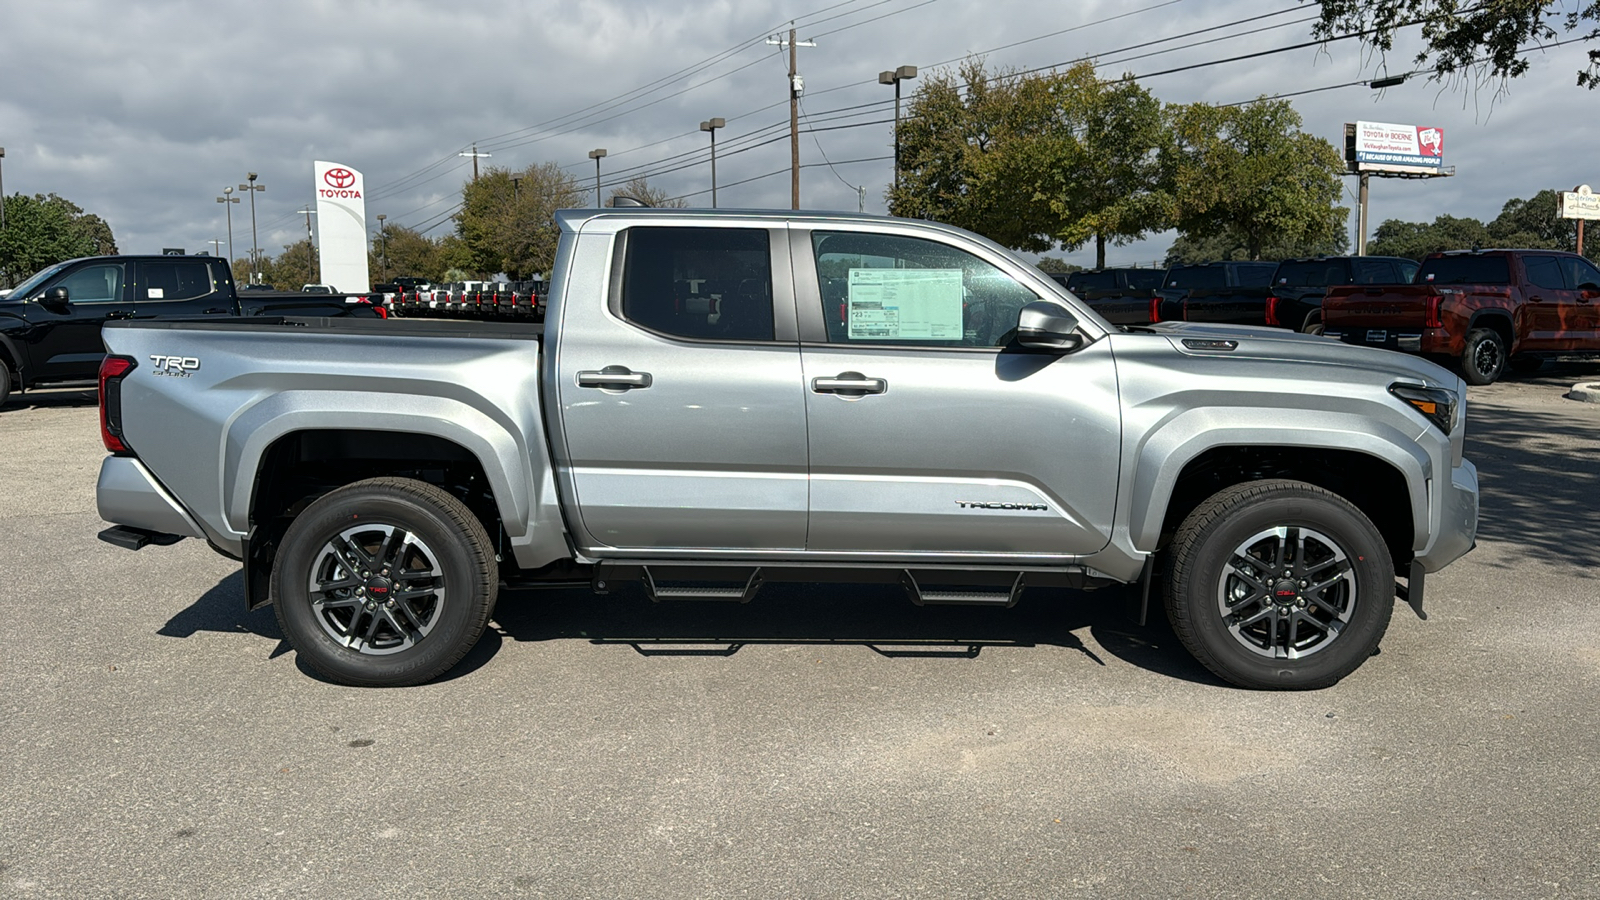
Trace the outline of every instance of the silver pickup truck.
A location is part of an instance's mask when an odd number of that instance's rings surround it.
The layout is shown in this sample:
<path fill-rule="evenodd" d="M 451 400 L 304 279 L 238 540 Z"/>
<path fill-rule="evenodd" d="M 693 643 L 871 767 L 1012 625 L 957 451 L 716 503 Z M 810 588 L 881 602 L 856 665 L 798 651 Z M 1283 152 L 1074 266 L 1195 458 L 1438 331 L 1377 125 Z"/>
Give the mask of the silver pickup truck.
<path fill-rule="evenodd" d="M 418 684 L 445 673 L 479 640 L 503 584 L 584 583 L 601 592 L 639 581 L 653 599 L 749 599 L 765 581 L 901 583 L 914 602 L 1014 604 L 1027 587 L 1132 585 L 1141 620 L 1153 581 L 1163 581 L 1166 612 L 1187 649 L 1221 678 L 1251 688 L 1317 688 L 1337 682 L 1375 652 L 1399 595 L 1422 613 L 1423 579 L 1471 549 L 1477 525 L 1477 470 L 1463 458 L 1465 386 L 1425 360 L 1283 331 L 1183 324 L 1117 329 L 1031 266 L 985 238 L 931 223 L 859 215 L 631 209 L 564 211 L 545 325 L 298 319 L 108 324 L 101 396 L 105 459 L 97 493 L 107 541 L 133 549 L 191 536 L 244 563 L 247 603 L 274 605 L 285 636 L 304 660 L 330 679 L 361 686 Z"/>

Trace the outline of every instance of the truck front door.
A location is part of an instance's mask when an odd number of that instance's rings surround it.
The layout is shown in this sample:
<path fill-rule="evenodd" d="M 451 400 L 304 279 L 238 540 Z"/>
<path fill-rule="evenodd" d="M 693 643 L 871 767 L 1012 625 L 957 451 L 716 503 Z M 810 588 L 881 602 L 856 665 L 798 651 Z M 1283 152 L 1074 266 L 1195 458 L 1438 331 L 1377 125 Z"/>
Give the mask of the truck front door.
<path fill-rule="evenodd" d="M 800 550 L 805 544 L 807 505 L 806 415 L 794 318 L 793 283 L 783 229 L 731 225 L 711 227 L 634 227 L 612 234 L 579 234 L 570 272 L 609 272 L 609 278 L 573 277 L 564 284 L 554 347 L 562 434 L 555 435 L 581 526 L 580 545 L 606 556 L 629 550 Z"/>
<path fill-rule="evenodd" d="M 95 379 L 105 352 L 100 336 L 101 327 L 109 319 L 132 318 L 133 306 L 126 294 L 125 263 L 95 261 L 78 266 L 43 286 L 42 292 L 64 287 L 69 295 L 66 308 L 53 309 L 39 302 L 29 302 L 25 315 L 33 328 L 29 339 L 31 356 L 37 369 L 35 379 L 43 381 Z"/>
<path fill-rule="evenodd" d="M 1019 349 L 1011 340 L 1020 307 L 1039 298 L 1004 257 L 923 237 L 841 229 L 795 232 L 792 254 L 795 260 L 810 451 L 811 494 L 808 551 L 881 555 L 1075 556 L 1098 552 L 1108 542 L 1119 474 L 1120 418 L 1114 363 L 1106 340 L 1063 355 Z"/>

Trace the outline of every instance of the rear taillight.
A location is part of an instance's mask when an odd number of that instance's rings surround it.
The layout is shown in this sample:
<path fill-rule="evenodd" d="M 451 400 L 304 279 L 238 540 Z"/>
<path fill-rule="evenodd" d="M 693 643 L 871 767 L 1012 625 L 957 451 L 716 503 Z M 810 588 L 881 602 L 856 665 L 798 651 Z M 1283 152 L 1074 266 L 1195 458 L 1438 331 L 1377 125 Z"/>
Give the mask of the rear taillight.
<path fill-rule="evenodd" d="M 1151 298 L 1149 313 L 1150 323 L 1158 323 L 1161 321 L 1160 310 L 1162 299 L 1159 295 Z"/>
<path fill-rule="evenodd" d="M 1272 326 L 1280 326 L 1277 313 L 1279 298 L 1275 295 L 1269 295 L 1266 301 L 1265 314 L 1265 324 Z"/>
<path fill-rule="evenodd" d="M 122 379 L 137 366 L 133 358 L 118 356 L 106 356 L 103 361 L 98 373 L 100 422 L 103 443 L 107 450 L 114 453 L 132 452 L 122 438 L 121 391 Z"/>
<path fill-rule="evenodd" d="M 1441 314 L 1441 305 L 1442 297 L 1436 294 L 1428 298 L 1425 322 L 1426 327 L 1433 328 L 1443 328 Z"/>

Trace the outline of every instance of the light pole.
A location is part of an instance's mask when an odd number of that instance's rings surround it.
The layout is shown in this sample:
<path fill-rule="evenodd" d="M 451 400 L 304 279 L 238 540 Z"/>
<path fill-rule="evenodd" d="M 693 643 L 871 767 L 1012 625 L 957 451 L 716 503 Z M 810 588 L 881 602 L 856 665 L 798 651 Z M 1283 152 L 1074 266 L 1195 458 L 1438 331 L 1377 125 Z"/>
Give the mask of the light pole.
<path fill-rule="evenodd" d="M 900 183 L 900 145 L 898 131 L 900 118 L 901 94 L 900 81 L 914 79 L 917 75 L 917 67 L 906 65 L 899 67 L 895 70 L 881 72 L 879 76 L 880 84 L 893 84 L 895 91 L 894 141 L 894 187 L 898 188 Z"/>
<path fill-rule="evenodd" d="M 3 185 L 3 166 L 0 166 L 0 229 L 5 228 L 4 196 Z M 0 161 L 3 161 L 5 154 L 4 148 L 0 146 Z"/>
<path fill-rule="evenodd" d="M 716 174 L 715 133 L 718 128 L 726 127 L 726 120 L 722 118 L 713 118 L 700 123 L 700 130 L 710 134 L 711 166 L 711 185 L 712 203 L 713 209 L 717 208 Z"/>
<path fill-rule="evenodd" d="M 227 221 L 227 229 L 229 252 L 229 271 L 231 275 L 234 259 L 234 252 L 231 222 L 231 204 L 236 204 L 240 202 L 239 198 L 231 196 L 234 191 L 233 186 L 225 186 L 223 190 L 224 196 L 216 198 L 216 202 L 224 204 Z"/>
<path fill-rule="evenodd" d="M 318 212 L 308 205 L 298 212 L 305 215 L 308 235 L 308 284 L 319 283 L 316 274 L 316 247 L 310 217 Z"/>
<path fill-rule="evenodd" d="M 601 197 L 601 167 L 600 160 L 607 155 L 607 150 L 603 148 L 597 148 L 588 153 L 589 158 L 594 159 L 596 166 L 596 208 L 603 207 L 603 203 Z"/>
<path fill-rule="evenodd" d="M 377 214 L 375 218 L 379 221 L 380 251 L 381 275 L 382 281 L 387 282 L 386 249 L 386 234 L 384 230 L 384 222 L 387 217 L 386 214 Z"/>
<path fill-rule="evenodd" d="M 238 186 L 239 190 L 250 192 L 251 202 L 252 242 L 252 283 L 260 283 L 260 265 L 255 206 L 255 193 L 266 190 L 265 186 L 256 183 L 257 173 L 248 171 L 247 176 L 248 184 L 242 184 Z"/>

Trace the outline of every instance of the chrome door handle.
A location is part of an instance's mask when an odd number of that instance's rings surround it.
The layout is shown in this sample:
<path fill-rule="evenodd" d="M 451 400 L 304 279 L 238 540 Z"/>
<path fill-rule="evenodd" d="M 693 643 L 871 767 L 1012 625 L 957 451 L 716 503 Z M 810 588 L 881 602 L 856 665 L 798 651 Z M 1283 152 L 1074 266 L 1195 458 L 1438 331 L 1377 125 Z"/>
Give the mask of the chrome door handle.
<path fill-rule="evenodd" d="M 577 386 L 582 387 L 620 389 L 649 388 L 653 380 L 649 373 L 635 373 L 622 366 L 608 366 L 601 370 L 578 371 L 577 376 Z"/>
<path fill-rule="evenodd" d="M 820 377 L 812 379 L 812 390 L 817 393 L 856 394 L 885 394 L 888 386 L 885 379 L 868 377 L 856 372 L 846 372 L 834 377 Z"/>

